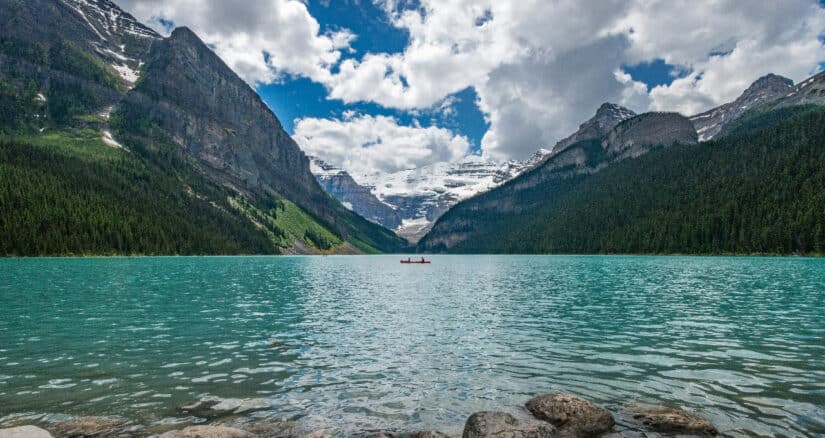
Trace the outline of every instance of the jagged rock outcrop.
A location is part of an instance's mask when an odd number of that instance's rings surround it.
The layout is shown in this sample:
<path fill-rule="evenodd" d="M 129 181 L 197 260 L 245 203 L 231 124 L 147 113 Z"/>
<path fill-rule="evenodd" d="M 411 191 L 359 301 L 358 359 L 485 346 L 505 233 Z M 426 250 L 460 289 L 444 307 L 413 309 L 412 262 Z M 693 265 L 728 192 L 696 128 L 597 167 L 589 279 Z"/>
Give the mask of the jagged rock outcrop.
<path fill-rule="evenodd" d="M 622 122 L 612 129 L 601 143 L 611 160 L 637 157 L 646 153 L 654 146 L 666 146 L 690 144 L 695 144 L 698 140 L 696 131 L 689 119 L 677 113 L 645 113 Z"/>
<path fill-rule="evenodd" d="M 699 136 L 699 141 L 708 141 L 720 134 L 726 125 L 740 117 L 748 111 L 755 108 L 775 101 L 787 95 L 795 88 L 792 80 L 778 75 L 769 74 L 758 79 L 734 101 L 720 106 L 690 118 Z"/>
<path fill-rule="evenodd" d="M 620 123 L 637 115 L 631 110 L 616 104 L 608 103 L 603 103 L 592 118 L 580 125 L 579 129 L 573 134 L 557 143 L 551 150 L 554 154 L 565 150 L 572 145 L 585 140 L 602 138 L 612 129 Z"/>

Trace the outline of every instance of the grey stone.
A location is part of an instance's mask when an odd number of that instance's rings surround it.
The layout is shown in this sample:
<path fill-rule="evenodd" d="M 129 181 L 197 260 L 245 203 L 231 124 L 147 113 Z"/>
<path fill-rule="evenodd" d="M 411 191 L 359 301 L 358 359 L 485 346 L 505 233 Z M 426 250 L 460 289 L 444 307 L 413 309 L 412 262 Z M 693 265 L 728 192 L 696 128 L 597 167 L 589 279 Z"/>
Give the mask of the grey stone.
<path fill-rule="evenodd" d="M 160 438 L 253 438 L 256 436 L 251 433 L 240 429 L 221 426 L 191 426 L 181 430 L 168 432 L 160 435 Z"/>
<path fill-rule="evenodd" d="M 35 426 L 28 425 L 26 426 L 22 426 L 10 428 L 0 429 L 0 438 L 52 438 L 52 435 L 47 431 Z"/>
<path fill-rule="evenodd" d="M 623 412 L 627 417 L 653 431 L 663 433 L 672 433 L 705 436 L 715 436 L 718 432 L 716 428 L 708 419 L 680 408 L 662 405 L 635 402 L 627 405 L 623 408 Z"/>
<path fill-rule="evenodd" d="M 118 419 L 106 417 L 79 417 L 74 419 L 57 423 L 48 428 L 59 437 L 110 437 L 118 435 L 126 425 L 125 421 Z"/>
<path fill-rule="evenodd" d="M 535 397 L 526 403 L 526 408 L 537 418 L 548 422 L 557 427 L 563 436 L 576 437 L 588 437 L 597 436 L 609 432 L 615 423 L 612 415 L 608 410 L 592 402 L 573 395 L 561 393 L 550 393 Z"/>
<path fill-rule="evenodd" d="M 555 427 L 549 423 L 530 419 L 526 420 L 519 420 L 507 413 L 501 412 L 479 412 L 470 416 L 467 421 L 463 433 L 463 438 L 483 438 L 487 437 L 508 438 L 549 438 L 557 436 L 557 431 Z"/>

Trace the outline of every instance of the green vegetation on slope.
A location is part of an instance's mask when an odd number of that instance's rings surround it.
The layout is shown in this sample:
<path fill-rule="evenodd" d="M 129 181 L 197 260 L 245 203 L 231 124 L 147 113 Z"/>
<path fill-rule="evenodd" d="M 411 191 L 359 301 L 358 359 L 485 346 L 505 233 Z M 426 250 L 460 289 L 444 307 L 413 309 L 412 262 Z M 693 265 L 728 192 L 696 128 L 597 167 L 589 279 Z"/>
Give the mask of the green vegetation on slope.
<path fill-rule="evenodd" d="M 211 254 L 274 253 L 276 249 L 266 235 L 231 208 L 226 190 L 211 185 L 193 171 L 172 173 L 132 153 L 104 145 L 95 131 L 73 130 L 40 137 L 7 139 L 0 141 L 0 239 L 0 255 L 28 256 L 45 255 L 154 254 Z"/>
<path fill-rule="evenodd" d="M 52 44 L 33 43 L 11 38 L 1 38 L 0 43 L 0 54 L 10 57 L 13 61 L 6 62 L 3 68 L 4 78 L 0 80 L 0 124 L 4 133 L 31 131 L 44 126 L 54 127 L 71 121 L 76 117 L 91 114 L 111 101 L 112 95 L 125 91 L 125 86 L 115 71 L 94 56 L 68 40 L 57 39 Z M 38 92 L 42 92 L 44 100 L 36 99 Z"/>
<path fill-rule="evenodd" d="M 328 251 L 344 242 L 339 237 L 321 225 L 293 203 L 285 199 L 279 199 L 275 198 L 260 200 L 256 203 L 260 208 L 252 204 L 242 197 L 236 197 L 234 200 L 247 217 L 266 231 L 271 240 L 279 247 L 288 248 L 292 246 L 293 241 L 298 240 L 309 246 L 324 251 Z"/>
<path fill-rule="evenodd" d="M 452 252 L 571 253 L 814 254 L 825 254 L 825 109 L 809 109 L 758 115 L 764 120 L 778 121 L 763 129 L 745 119 L 737 130 L 738 135 L 707 143 L 658 149 L 638 158 L 617 163 L 594 175 L 552 180 L 519 193 L 516 202 L 530 207 L 515 214 L 504 214 L 476 209 L 479 199 L 472 199 L 457 206 L 438 221 L 456 224 L 454 231 L 469 232 L 469 238 L 448 250 Z M 473 223 L 472 229 L 461 229 L 461 223 Z M 494 190 L 480 199 L 497 196 Z"/>

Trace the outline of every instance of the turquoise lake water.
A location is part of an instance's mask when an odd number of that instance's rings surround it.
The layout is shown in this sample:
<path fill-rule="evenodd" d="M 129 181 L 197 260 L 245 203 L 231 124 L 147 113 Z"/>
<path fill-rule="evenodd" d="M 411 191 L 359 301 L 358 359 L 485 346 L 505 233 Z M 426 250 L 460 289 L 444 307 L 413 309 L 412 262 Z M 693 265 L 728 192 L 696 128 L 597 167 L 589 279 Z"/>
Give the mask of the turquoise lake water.
<path fill-rule="evenodd" d="M 471 412 L 501 409 L 521 416 L 523 403 L 536 394 L 556 390 L 585 396 L 618 413 L 623 402 L 637 400 L 678 404 L 709 417 L 726 435 L 825 435 L 825 260 L 788 258 L 594 257 L 542 256 L 434 256 L 432 266 L 400 265 L 398 256 L 287 257 L 0 259 L 0 423 L 78 415 L 113 415 L 144 425 L 182 421 L 176 407 L 201 399 L 213 398 L 258 409 L 245 415 L 294 420 L 303 427 L 339 431 L 436 429 L 457 433 Z"/>

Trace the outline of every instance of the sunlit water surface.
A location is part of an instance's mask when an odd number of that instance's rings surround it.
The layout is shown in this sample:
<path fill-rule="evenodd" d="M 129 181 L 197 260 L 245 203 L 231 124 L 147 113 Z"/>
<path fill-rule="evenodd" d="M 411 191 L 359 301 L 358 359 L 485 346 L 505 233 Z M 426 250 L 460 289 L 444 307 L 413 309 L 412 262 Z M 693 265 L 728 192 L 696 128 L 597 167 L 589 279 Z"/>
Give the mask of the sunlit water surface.
<path fill-rule="evenodd" d="M 459 433 L 467 416 L 479 410 L 503 410 L 523 415 L 523 402 L 538 393 L 556 390 L 583 395 L 616 411 L 629 399 L 675 403 L 708 416 L 724 433 L 732 435 L 825 435 L 825 260 L 765 258 L 434 256 L 432 266 L 400 265 L 398 256 L 358 257 L 260 257 L 67 259 L 0 260 L 0 422 L 18 421 L 20 416 L 112 415 L 145 425 L 176 421 L 177 407 L 205 397 L 244 399 L 267 409 L 248 414 L 296 421 L 304 427 L 340 431 L 437 429 Z"/>

